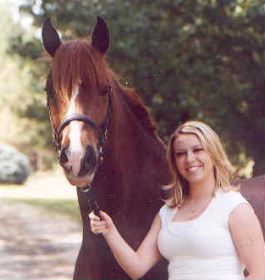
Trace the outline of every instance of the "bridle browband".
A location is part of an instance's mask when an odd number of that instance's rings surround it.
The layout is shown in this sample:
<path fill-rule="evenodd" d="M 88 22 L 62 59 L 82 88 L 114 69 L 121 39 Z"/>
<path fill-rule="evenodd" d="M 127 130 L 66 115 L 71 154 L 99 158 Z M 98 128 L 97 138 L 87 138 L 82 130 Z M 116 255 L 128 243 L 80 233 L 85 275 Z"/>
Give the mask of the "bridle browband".
<path fill-rule="evenodd" d="M 109 86 L 107 86 L 107 91 L 106 93 L 108 98 L 107 109 L 106 113 L 105 118 L 102 124 L 99 125 L 88 116 L 87 115 L 77 114 L 73 114 L 65 118 L 58 128 L 54 128 L 52 124 L 50 104 L 48 99 L 47 105 L 49 114 L 49 116 L 52 129 L 53 139 L 54 144 L 58 153 L 58 157 L 60 157 L 62 150 L 61 143 L 62 133 L 63 129 L 73 121 L 79 121 L 84 123 L 91 127 L 97 132 L 98 138 L 98 146 L 97 144 L 98 156 L 99 160 L 98 161 L 98 166 L 103 160 L 103 149 L 107 135 L 110 121 L 111 109 L 111 94 L 112 88 Z"/>

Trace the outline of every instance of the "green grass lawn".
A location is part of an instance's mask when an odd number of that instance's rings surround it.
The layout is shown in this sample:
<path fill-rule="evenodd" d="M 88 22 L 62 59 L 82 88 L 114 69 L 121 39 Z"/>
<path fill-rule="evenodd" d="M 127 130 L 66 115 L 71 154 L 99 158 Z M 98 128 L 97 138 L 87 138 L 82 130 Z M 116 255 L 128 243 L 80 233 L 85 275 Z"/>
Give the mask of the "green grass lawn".
<path fill-rule="evenodd" d="M 24 203 L 32 206 L 37 207 L 42 209 L 48 213 L 55 214 L 64 215 L 77 222 L 81 224 L 81 220 L 79 207 L 76 195 L 72 195 L 72 190 L 75 191 L 71 185 L 67 182 L 63 173 L 60 169 L 55 169 L 53 170 L 36 172 L 31 174 L 27 181 L 23 185 L 7 184 L 0 184 L 0 194 L 1 200 L 10 201 L 10 203 Z M 67 191 L 71 190 L 70 195 Z M 68 195 L 65 196 L 66 192 Z"/>

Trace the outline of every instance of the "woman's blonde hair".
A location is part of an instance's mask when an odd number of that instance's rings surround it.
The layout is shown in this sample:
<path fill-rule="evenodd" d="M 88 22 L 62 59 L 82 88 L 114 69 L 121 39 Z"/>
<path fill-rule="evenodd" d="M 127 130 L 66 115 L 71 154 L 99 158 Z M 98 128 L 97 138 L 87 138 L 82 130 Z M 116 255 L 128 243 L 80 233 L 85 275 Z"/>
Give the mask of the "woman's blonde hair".
<path fill-rule="evenodd" d="M 171 183 L 163 187 L 163 192 L 167 194 L 167 198 L 164 199 L 167 205 L 171 207 L 180 206 L 189 193 L 189 188 L 188 183 L 180 174 L 177 169 L 176 164 L 174 149 L 174 142 L 179 135 L 186 134 L 192 134 L 196 135 L 199 139 L 204 149 L 210 156 L 213 161 L 216 185 L 215 186 L 214 192 L 218 189 L 229 190 L 233 188 L 230 184 L 233 174 L 233 167 L 228 158 L 225 152 L 220 140 L 218 136 L 209 126 L 202 122 L 198 121 L 188 121 L 178 127 L 171 136 L 168 144 L 167 153 L 167 158 L 169 165 L 172 178 Z"/>

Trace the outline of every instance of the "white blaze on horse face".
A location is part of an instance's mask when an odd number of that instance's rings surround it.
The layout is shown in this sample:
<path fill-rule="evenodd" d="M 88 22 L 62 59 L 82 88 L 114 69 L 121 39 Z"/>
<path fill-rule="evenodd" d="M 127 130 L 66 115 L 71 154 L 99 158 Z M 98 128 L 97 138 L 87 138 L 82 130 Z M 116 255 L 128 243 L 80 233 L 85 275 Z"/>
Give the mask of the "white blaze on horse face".
<path fill-rule="evenodd" d="M 66 167 L 70 169 L 74 176 L 78 176 L 79 171 L 80 173 L 82 158 L 83 158 L 85 154 L 85 150 L 81 142 L 81 131 L 83 124 L 82 122 L 76 121 L 72 121 L 69 125 L 70 130 L 69 131 L 69 141 L 70 141 L 67 153 L 68 163 L 67 161 Z M 77 99 L 79 92 L 79 86 L 77 86 L 72 93 L 72 97 L 71 98 L 69 107 L 66 115 L 68 116 L 79 113 L 78 111 L 77 104 Z"/>

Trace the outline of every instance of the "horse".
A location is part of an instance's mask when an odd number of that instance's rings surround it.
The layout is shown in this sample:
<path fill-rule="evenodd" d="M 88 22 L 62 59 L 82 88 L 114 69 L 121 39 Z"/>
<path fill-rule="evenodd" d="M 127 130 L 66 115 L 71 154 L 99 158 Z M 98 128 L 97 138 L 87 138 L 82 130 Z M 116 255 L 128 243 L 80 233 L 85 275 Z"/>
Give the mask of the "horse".
<path fill-rule="evenodd" d="M 100 208 L 109 213 L 123 236 L 134 249 L 138 247 L 162 204 L 159 198 L 161 185 L 168 183 L 169 174 L 166 158 L 165 145 L 159 137 L 154 122 L 140 97 L 131 89 L 120 84 L 116 75 L 108 66 L 105 57 L 109 44 L 109 33 L 108 28 L 104 20 L 98 16 L 97 22 L 92 34 L 91 42 L 83 39 L 66 43 L 62 43 L 56 30 L 48 19 L 44 22 L 42 32 L 43 46 L 52 58 L 51 69 L 46 82 L 46 87 L 50 120 L 53 132 L 53 138 L 58 150 L 59 161 L 69 182 L 76 187 L 83 226 L 83 237 L 81 247 L 76 261 L 73 279 L 77 280 L 121 280 L 130 279 L 119 267 L 102 237 L 92 234 L 88 218 L 89 208 L 86 192 L 86 186 L 90 186 L 93 192 L 93 196 Z M 145 275 L 142 279 L 167 279 L 166 261 L 162 261 L 159 265 Z"/>
<path fill-rule="evenodd" d="M 81 247 L 76 261 L 73 280 L 123 280 L 130 279 L 119 267 L 102 236 L 91 234 L 88 217 L 89 207 L 87 193 L 93 190 L 93 195 L 99 206 L 111 215 L 122 235 L 135 250 L 138 246 L 148 230 L 155 215 L 159 210 L 163 203 L 160 198 L 161 186 L 167 184 L 170 179 L 165 146 L 159 136 L 154 122 L 142 100 L 134 90 L 120 84 L 117 76 L 109 67 L 105 57 L 110 41 L 108 27 L 105 21 L 101 17 L 97 17 L 97 21 L 91 36 L 91 42 L 83 39 L 63 43 L 49 19 L 45 20 L 42 31 L 43 46 L 52 58 L 51 68 L 46 82 L 47 100 L 54 141 L 58 151 L 58 158 L 67 178 L 72 185 L 76 186 L 83 226 L 83 237 Z M 264 175 L 256 178 L 240 182 L 242 194 L 250 201 L 259 218 L 264 232 L 264 200 L 265 184 Z M 166 260 L 163 260 L 142 278 L 146 280 L 168 280 Z"/>
<path fill-rule="evenodd" d="M 261 176 L 256 176 L 249 179 L 247 179 L 236 181 L 238 185 L 239 185 L 241 194 L 245 197 L 252 206 L 260 222 L 263 233 L 264 239 L 265 237 L 265 175 L 259 175 Z"/>

